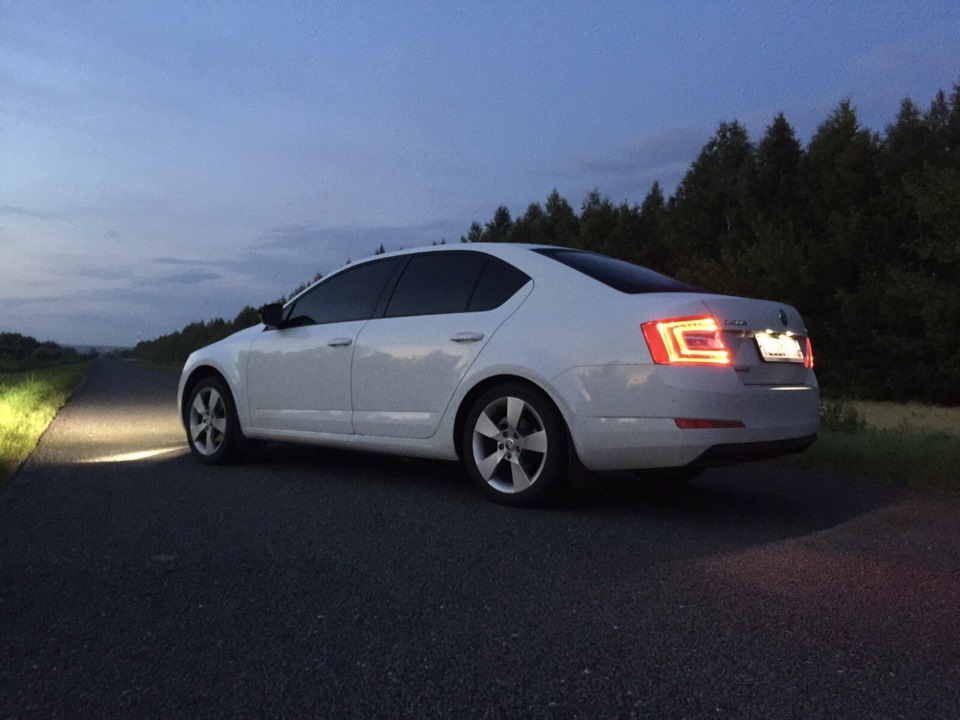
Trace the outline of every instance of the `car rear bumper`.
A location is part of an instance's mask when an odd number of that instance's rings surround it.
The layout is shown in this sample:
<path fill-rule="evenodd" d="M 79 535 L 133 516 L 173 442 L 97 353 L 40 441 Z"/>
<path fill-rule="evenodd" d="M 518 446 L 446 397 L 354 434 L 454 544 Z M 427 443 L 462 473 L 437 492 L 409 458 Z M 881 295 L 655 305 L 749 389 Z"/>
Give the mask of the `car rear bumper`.
<path fill-rule="evenodd" d="M 590 470 L 618 470 L 731 464 L 802 451 L 814 441 L 819 428 L 819 389 L 811 371 L 809 385 L 774 386 L 744 385 L 732 369 L 699 368 L 663 369 L 654 366 L 624 365 L 572 369 L 555 380 L 554 385 L 564 404 L 567 422 L 581 462 Z M 676 419 L 735 421 L 744 427 L 679 429 Z"/>
<path fill-rule="evenodd" d="M 817 435 L 813 434 L 808 436 L 783 440 L 761 442 L 724 444 L 711 447 L 692 462 L 691 467 L 709 467 L 736 464 L 803 452 L 816 441 Z"/>

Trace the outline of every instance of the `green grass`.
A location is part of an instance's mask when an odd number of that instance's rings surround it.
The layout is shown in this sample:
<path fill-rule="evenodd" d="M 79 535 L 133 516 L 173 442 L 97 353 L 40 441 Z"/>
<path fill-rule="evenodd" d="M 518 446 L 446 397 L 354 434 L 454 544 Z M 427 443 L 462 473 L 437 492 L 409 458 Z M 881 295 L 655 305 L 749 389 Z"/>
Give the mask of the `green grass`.
<path fill-rule="evenodd" d="M 0 373 L 0 482 L 9 478 L 34 449 L 40 436 L 45 430 L 71 393 L 86 375 L 92 363 L 85 362 L 30 371 Z"/>
<path fill-rule="evenodd" d="M 787 461 L 792 465 L 845 475 L 863 476 L 915 488 L 935 488 L 960 491 L 960 408 L 939 408 L 908 404 L 827 401 L 821 409 L 822 427 L 817 442 L 802 455 L 790 457 Z"/>

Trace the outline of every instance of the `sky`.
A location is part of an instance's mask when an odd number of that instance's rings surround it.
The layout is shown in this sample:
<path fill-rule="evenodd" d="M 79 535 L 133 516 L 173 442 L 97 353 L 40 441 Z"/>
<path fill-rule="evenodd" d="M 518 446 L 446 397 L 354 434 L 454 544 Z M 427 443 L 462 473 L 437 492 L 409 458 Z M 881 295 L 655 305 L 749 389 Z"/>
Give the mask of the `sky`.
<path fill-rule="evenodd" d="M 882 133 L 908 96 L 925 110 L 936 93 L 960 82 L 960 4 L 954 0 L 743 2 L 622 1 L 562 2 L 325 2 L 0 0 L 0 330 L 75 345 L 130 346 L 214 317 L 232 318 L 244 307 L 273 301 L 318 274 L 385 249 L 459 241 L 473 221 L 488 222 L 501 204 L 517 216 L 556 189 L 577 209 L 592 188 L 618 202 L 640 203 L 656 180 L 670 193 L 722 121 L 740 120 L 757 142 L 777 113 L 783 112 L 804 145 L 842 99 L 851 99 L 862 125 Z"/>

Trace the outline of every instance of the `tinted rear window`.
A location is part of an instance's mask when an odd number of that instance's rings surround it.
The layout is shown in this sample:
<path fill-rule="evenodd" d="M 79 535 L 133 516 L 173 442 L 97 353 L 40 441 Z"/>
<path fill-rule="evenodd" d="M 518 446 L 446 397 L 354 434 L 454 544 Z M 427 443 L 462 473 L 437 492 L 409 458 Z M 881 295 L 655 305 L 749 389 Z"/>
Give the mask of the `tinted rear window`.
<path fill-rule="evenodd" d="M 515 268 L 486 254 L 470 251 L 445 251 L 412 256 L 402 273 L 385 312 L 385 317 L 392 317 L 487 311 L 500 306 L 530 280 L 527 276 Z"/>
<path fill-rule="evenodd" d="M 401 275 L 385 313 L 385 317 L 393 317 L 466 312 L 472 295 L 487 261 L 487 257 L 478 253 L 468 252 L 439 252 L 413 256 Z"/>
<path fill-rule="evenodd" d="M 515 268 L 495 258 L 490 258 L 480 278 L 471 300 L 469 310 L 474 311 L 487 311 L 498 307 L 504 303 L 529 281 L 529 277 Z"/>
<path fill-rule="evenodd" d="M 603 255 L 577 250 L 542 248 L 535 251 L 570 267 L 619 291 L 630 294 L 673 292 L 704 292 L 703 288 L 676 280 L 649 269 Z"/>

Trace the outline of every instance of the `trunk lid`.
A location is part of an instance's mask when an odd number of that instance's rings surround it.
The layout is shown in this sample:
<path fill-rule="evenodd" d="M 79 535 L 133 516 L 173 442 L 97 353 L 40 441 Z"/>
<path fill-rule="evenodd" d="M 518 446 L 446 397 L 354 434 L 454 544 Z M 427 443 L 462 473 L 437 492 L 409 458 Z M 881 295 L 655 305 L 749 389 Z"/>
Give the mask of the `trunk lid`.
<path fill-rule="evenodd" d="M 703 297 L 703 301 L 716 318 L 723 333 L 723 338 L 731 352 L 734 370 L 745 385 L 805 385 L 809 383 L 809 369 L 804 365 L 803 358 L 807 351 L 806 342 L 807 330 L 797 310 L 787 304 L 770 301 L 717 295 Z M 795 357 L 796 348 L 799 344 L 800 358 Z M 766 351 L 760 350 L 763 341 Z"/>

